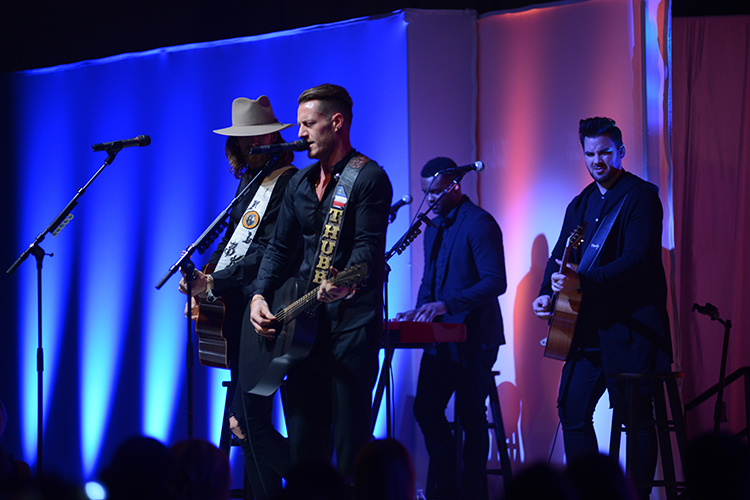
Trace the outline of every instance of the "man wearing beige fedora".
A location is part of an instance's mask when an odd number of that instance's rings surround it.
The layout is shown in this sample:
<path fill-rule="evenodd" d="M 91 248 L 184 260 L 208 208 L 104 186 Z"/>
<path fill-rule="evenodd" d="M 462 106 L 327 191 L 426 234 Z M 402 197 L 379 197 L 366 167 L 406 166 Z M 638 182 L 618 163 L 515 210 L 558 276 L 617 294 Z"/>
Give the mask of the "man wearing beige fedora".
<path fill-rule="evenodd" d="M 321 303 L 314 317 L 298 316 L 296 328 L 307 327 L 317 333 L 309 355 L 290 370 L 286 381 L 287 419 L 293 465 L 308 462 L 325 463 L 330 460 L 328 448 L 332 428 L 338 471 L 349 481 L 353 479 L 357 454 L 371 439 L 371 394 L 378 368 L 377 352 L 381 343 L 385 236 L 392 194 L 391 184 L 385 171 L 376 163 L 352 149 L 349 133 L 352 119 L 352 101 L 346 89 L 337 85 L 325 84 L 304 91 L 298 100 L 299 137 L 309 142 L 308 156 L 318 161 L 295 174 L 286 191 L 275 236 L 265 253 L 257 279 L 251 287 L 250 321 L 259 334 L 272 338 L 276 334 L 275 319 L 265 298 L 280 286 L 298 235 L 303 239 L 303 261 L 298 274 L 311 291 L 318 285 L 317 298 Z M 367 265 L 368 277 L 355 288 L 333 285 L 329 278 L 363 263 Z"/>
<path fill-rule="evenodd" d="M 274 429 L 271 418 L 273 396 L 261 396 L 248 393 L 243 383 L 243 359 L 241 345 L 257 340 L 253 331 L 241 335 L 242 320 L 247 302 L 242 289 L 255 279 L 263 254 L 273 235 L 284 191 L 297 169 L 292 166 L 293 152 L 282 152 L 274 155 L 248 154 L 251 148 L 284 142 L 279 132 L 293 125 L 279 123 L 275 117 L 268 96 L 262 95 L 256 100 L 240 97 L 232 102 L 232 126 L 213 131 L 226 137 L 225 152 L 232 174 L 240 180 L 237 195 L 250 182 L 254 183 L 231 210 L 229 223 L 223 238 L 212 255 L 203 272 L 196 271 L 191 291 L 207 309 L 216 303 L 216 298 L 220 297 L 226 311 L 221 332 L 227 343 L 227 354 L 225 364 L 231 370 L 235 393 L 229 420 L 231 430 L 239 440 L 244 456 L 250 485 L 256 498 L 263 500 L 278 496 L 282 488 L 281 478 L 287 474 L 290 462 L 288 441 Z M 188 292 L 184 278 L 179 284 L 180 292 Z M 212 358 L 208 364 L 220 367 L 223 363 Z M 199 335 L 202 328 L 202 316 L 197 316 Z M 289 267 L 292 273 L 295 261 L 294 256 Z"/>

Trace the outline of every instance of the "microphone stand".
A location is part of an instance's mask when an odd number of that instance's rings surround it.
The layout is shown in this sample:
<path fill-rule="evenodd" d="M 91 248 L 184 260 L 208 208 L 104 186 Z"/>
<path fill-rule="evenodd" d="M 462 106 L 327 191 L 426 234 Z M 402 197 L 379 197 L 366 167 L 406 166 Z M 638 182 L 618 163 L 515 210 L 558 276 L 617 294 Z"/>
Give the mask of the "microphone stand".
<path fill-rule="evenodd" d="M 390 342 L 390 333 L 389 322 L 387 318 L 388 308 L 388 286 L 390 267 L 387 263 L 395 254 L 400 255 L 422 232 L 421 227 L 423 223 L 434 228 L 434 225 L 427 216 L 437 203 L 456 185 L 461 181 L 466 172 L 461 172 L 446 189 L 442 191 L 435 201 L 431 204 L 425 212 L 421 212 L 414 218 L 411 226 L 385 255 L 384 298 L 384 307 L 386 318 L 384 322 L 383 329 L 384 360 L 379 378 L 374 401 L 374 406 L 372 414 L 372 430 L 374 428 L 384 390 L 386 394 L 387 437 L 393 437 L 393 410 L 391 398 L 391 386 L 390 379 L 393 351 L 393 347 Z"/>
<path fill-rule="evenodd" d="M 227 219 L 230 212 L 236 203 L 246 195 L 252 185 L 260 179 L 264 179 L 273 169 L 276 164 L 277 157 L 273 156 L 266 164 L 234 198 L 230 203 L 214 220 L 194 243 L 190 244 L 177 261 L 169 269 L 165 275 L 156 286 L 158 291 L 178 270 L 182 270 L 187 286 L 187 338 L 186 347 L 187 423 L 187 438 L 193 438 L 193 381 L 194 351 L 192 339 L 192 309 L 191 305 L 192 291 L 192 283 L 195 279 L 195 267 L 190 258 L 196 250 L 201 254 L 205 252 L 224 228 L 228 226 Z"/>
<path fill-rule="evenodd" d="M 37 262 L 37 300 L 38 342 L 36 359 L 37 369 L 37 451 L 37 477 L 41 478 L 43 474 L 43 429 L 44 425 L 43 410 L 43 383 L 44 361 L 42 320 L 42 277 L 43 259 L 46 254 L 52 257 L 52 253 L 47 254 L 39 244 L 45 239 L 47 232 L 55 236 L 68 224 L 73 217 L 71 213 L 86 190 L 101 173 L 105 167 L 113 162 L 117 154 L 122 148 L 122 144 L 116 144 L 106 150 L 108 156 L 103 164 L 89 181 L 81 188 L 77 192 L 73 198 L 45 230 L 37 236 L 29 246 L 5 273 L 10 276 L 30 255 L 34 255 Z"/>
<path fill-rule="evenodd" d="M 704 306 L 694 303 L 692 310 L 709 316 L 713 320 L 717 321 L 724 326 L 724 336 L 717 395 L 717 398 L 714 411 L 714 432 L 719 434 L 721 421 L 726 421 L 726 409 L 723 400 L 723 396 L 725 385 L 725 375 L 728 350 L 729 336 L 732 325 L 730 320 L 722 320 L 717 307 L 709 303 Z"/>

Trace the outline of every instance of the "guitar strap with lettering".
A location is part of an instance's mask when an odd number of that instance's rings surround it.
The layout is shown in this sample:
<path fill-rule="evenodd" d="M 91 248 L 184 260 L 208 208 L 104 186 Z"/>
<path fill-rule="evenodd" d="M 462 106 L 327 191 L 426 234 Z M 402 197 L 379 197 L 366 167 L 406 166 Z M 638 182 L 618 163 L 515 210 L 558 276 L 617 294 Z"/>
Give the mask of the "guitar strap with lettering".
<path fill-rule="evenodd" d="M 319 243 L 318 250 L 308 284 L 307 290 L 311 290 L 315 286 L 320 285 L 328 275 L 331 265 L 333 264 L 340 234 L 343 227 L 343 221 L 347 204 L 352 191 L 352 187 L 362 167 L 371 160 L 362 154 L 355 154 L 349 161 L 343 171 L 336 186 L 329 209 L 326 221 L 324 225 Z"/>
<path fill-rule="evenodd" d="M 597 259 L 606 240 L 619 214 L 627 196 L 627 193 L 620 201 L 616 207 L 607 214 L 598 227 L 590 243 L 581 258 L 578 268 L 578 273 L 583 273 L 587 272 Z"/>
<path fill-rule="evenodd" d="M 236 227 L 216 266 L 215 271 L 229 267 L 244 257 L 251 244 L 266 210 L 276 183 L 283 173 L 295 167 L 291 165 L 274 170 L 265 178 L 245 210 L 240 222 Z"/>

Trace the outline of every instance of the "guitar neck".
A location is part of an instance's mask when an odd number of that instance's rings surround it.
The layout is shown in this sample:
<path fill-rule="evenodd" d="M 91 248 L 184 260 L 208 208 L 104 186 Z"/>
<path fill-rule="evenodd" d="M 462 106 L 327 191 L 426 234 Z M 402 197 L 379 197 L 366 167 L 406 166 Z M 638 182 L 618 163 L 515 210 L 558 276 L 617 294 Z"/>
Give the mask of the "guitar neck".
<path fill-rule="evenodd" d="M 308 292 L 297 300 L 276 314 L 277 321 L 284 323 L 291 321 L 300 314 L 311 310 L 318 306 L 321 302 L 317 299 L 317 295 L 320 285 L 314 289 Z"/>
<path fill-rule="evenodd" d="M 571 246 L 567 246 L 564 251 L 560 266 L 559 272 L 564 274 L 564 271 L 567 266 L 572 248 Z"/>
<path fill-rule="evenodd" d="M 276 315 L 277 321 L 283 324 L 289 323 L 301 313 L 310 311 L 316 308 L 322 302 L 316 298 L 321 287 L 320 285 L 308 292 L 287 307 L 280 311 Z M 349 287 L 353 286 L 364 278 L 367 272 L 367 266 L 365 262 L 346 269 L 337 275 L 329 278 L 330 283 L 335 286 L 342 286 Z"/>

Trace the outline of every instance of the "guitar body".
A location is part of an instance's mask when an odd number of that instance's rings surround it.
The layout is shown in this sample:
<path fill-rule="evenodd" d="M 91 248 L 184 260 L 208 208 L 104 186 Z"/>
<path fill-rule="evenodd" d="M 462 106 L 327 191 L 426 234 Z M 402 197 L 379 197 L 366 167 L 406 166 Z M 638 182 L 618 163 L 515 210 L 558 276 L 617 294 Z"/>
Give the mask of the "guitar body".
<path fill-rule="evenodd" d="M 193 317 L 198 338 L 198 350 L 200 363 L 206 366 L 228 369 L 230 364 L 229 345 L 223 334 L 226 309 L 224 302 L 219 298 L 212 303 L 201 299 L 196 299 L 196 304 L 193 308 Z"/>
<path fill-rule="evenodd" d="M 278 333 L 274 339 L 269 339 L 256 333 L 256 341 L 243 340 L 243 351 L 241 373 L 243 388 L 251 393 L 268 397 L 278 388 L 291 367 L 309 354 L 315 340 L 317 325 L 317 317 L 311 314 L 321 303 L 316 297 L 321 286 L 305 293 L 306 283 L 291 277 L 275 294 L 272 308 L 277 319 L 276 329 Z M 352 266 L 327 279 L 335 286 L 352 288 L 367 277 L 367 263 L 361 263 Z"/>
<path fill-rule="evenodd" d="M 243 366 L 242 370 L 243 383 L 244 387 L 253 387 L 247 392 L 268 397 L 278 388 L 291 367 L 309 354 L 315 339 L 317 322 L 316 317 L 303 316 L 296 319 L 292 318 L 281 326 L 281 332 L 272 340 L 257 334 L 255 341 L 245 342 L 243 346 Z M 272 310 L 280 311 L 294 302 L 303 294 L 305 283 L 294 278 L 290 278 L 275 292 Z"/>
<path fill-rule="evenodd" d="M 244 312 L 246 303 L 241 292 L 231 292 L 211 302 L 195 297 L 195 303 L 191 312 L 198 338 L 198 353 L 200 363 L 205 366 L 227 369 L 238 359 L 242 316 Z M 204 270 L 207 275 L 213 272 L 215 266 L 211 265 Z"/>
<path fill-rule="evenodd" d="M 570 292 L 557 293 L 553 299 L 553 314 L 548 325 L 550 326 L 547 338 L 544 356 L 564 361 L 569 354 L 581 305 L 582 295 L 575 291 Z"/>
<path fill-rule="evenodd" d="M 544 343 L 545 347 L 544 356 L 564 361 L 567 359 L 572 343 L 582 299 L 582 294 L 577 291 L 555 293 L 552 298 L 550 307 L 551 315 L 549 322 L 549 330 L 548 335 Z M 563 273 L 565 269 L 569 267 L 575 270 L 578 266 L 568 263 L 571 250 L 582 243 L 587 225 L 586 221 L 570 235 L 562 258 L 559 272 Z"/>

